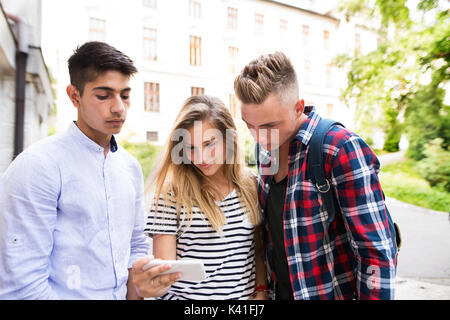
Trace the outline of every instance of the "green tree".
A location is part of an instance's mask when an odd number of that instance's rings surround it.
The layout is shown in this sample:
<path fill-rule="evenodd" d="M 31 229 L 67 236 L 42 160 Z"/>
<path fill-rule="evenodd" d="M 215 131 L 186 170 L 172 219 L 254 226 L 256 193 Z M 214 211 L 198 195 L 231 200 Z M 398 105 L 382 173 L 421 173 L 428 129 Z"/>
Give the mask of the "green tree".
<path fill-rule="evenodd" d="M 162 147 L 149 144 L 148 142 L 133 143 L 126 140 L 121 140 L 120 145 L 136 158 L 142 167 L 144 179 L 146 181 L 152 169 L 158 156 L 162 149 Z"/>
<path fill-rule="evenodd" d="M 424 172 L 425 179 L 429 182 L 431 186 L 438 186 L 450 193 L 450 148 L 442 148 L 442 139 L 438 138 L 429 142 L 425 147 L 427 157 L 423 159 L 419 162 L 419 166 L 420 170 Z"/>
<path fill-rule="evenodd" d="M 413 21 L 410 17 L 410 11 L 406 4 L 407 0 L 379 0 L 372 2 L 361 0 L 343 0 L 338 7 L 348 19 L 357 16 L 369 19 L 375 17 L 380 23 L 379 36 L 382 41 L 376 50 L 364 55 L 356 51 L 354 56 L 344 55 L 336 57 L 336 64 L 341 67 L 348 66 L 348 85 L 341 96 L 347 104 L 355 103 L 357 107 L 356 117 L 358 130 L 365 136 L 370 134 L 373 127 L 381 127 L 386 134 L 385 149 L 389 151 L 398 150 L 398 145 L 402 132 L 406 132 L 410 143 L 408 153 L 418 159 L 422 158 L 424 145 L 431 139 L 442 137 L 444 149 L 449 143 L 449 122 L 448 107 L 443 104 L 444 91 L 443 87 L 449 78 L 450 38 L 450 26 L 449 11 L 439 9 L 439 0 L 420 0 L 415 11 L 421 14 L 421 19 Z M 436 17 L 432 23 L 426 22 L 425 16 L 433 13 Z"/>

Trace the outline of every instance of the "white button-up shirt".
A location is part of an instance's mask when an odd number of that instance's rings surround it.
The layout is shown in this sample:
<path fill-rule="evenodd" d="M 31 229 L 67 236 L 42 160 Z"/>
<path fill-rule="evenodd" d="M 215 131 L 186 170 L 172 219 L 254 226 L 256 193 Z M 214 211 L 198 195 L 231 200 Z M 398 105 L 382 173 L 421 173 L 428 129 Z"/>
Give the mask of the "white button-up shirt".
<path fill-rule="evenodd" d="M 29 147 L 16 158 L 0 180 L 0 299 L 126 299 L 128 271 L 134 261 L 148 253 L 149 244 L 144 232 L 143 181 L 142 170 L 138 162 L 122 148 L 117 146 L 113 136 L 110 149 L 105 158 L 104 149 L 88 138 L 72 123 L 67 131 L 42 140 Z"/>

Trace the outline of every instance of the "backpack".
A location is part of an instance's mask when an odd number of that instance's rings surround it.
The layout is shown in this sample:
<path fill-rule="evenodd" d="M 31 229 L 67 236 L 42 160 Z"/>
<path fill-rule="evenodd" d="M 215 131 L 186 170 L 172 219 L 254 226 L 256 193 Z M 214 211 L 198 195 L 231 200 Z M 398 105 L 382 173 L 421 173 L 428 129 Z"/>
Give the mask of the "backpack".
<path fill-rule="evenodd" d="M 326 178 L 323 151 L 324 138 L 332 126 L 336 125 L 345 126 L 338 122 L 328 119 L 320 119 L 320 120 L 311 138 L 307 160 L 312 182 L 321 194 L 324 205 L 328 213 L 328 222 L 331 223 L 334 219 L 336 210 L 340 210 L 334 195 L 332 185 Z M 390 215 L 388 215 L 388 222 L 391 233 L 395 233 L 395 242 L 398 252 L 401 246 L 401 236 L 399 226 L 392 219 Z M 383 192 L 383 199 L 385 198 Z"/>

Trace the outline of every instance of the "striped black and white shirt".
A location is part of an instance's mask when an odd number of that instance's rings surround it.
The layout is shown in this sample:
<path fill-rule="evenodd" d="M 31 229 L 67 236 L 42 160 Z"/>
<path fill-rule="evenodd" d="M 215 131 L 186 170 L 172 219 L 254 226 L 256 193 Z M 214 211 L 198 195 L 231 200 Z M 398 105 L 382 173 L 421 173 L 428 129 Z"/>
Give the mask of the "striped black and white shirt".
<path fill-rule="evenodd" d="M 154 205 L 150 210 L 145 229 L 146 234 L 150 236 L 154 234 L 172 234 L 177 236 L 177 259 L 198 259 L 203 261 L 206 273 L 206 279 L 200 282 L 182 281 L 177 281 L 161 299 L 219 300 L 228 299 L 248 299 L 255 289 L 255 246 L 253 238 L 254 232 L 254 227 L 249 220 L 244 206 L 240 201 L 234 189 L 230 194 L 221 201 L 216 202 L 225 215 L 226 221 L 221 235 L 214 229 L 205 216 L 197 207 L 193 207 L 192 222 L 183 220 L 183 209 L 179 221 L 177 217 L 175 203 L 160 199 L 156 215 Z"/>

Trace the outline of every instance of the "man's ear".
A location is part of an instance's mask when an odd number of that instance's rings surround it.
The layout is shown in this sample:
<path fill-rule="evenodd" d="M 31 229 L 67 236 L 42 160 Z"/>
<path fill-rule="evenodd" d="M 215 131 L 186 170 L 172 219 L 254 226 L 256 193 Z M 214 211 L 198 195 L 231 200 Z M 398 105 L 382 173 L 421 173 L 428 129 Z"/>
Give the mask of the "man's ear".
<path fill-rule="evenodd" d="M 298 99 L 295 105 L 295 111 L 297 116 L 299 117 L 303 114 L 305 106 L 304 99 Z"/>
<path fill-rule="evenodd" d="M 74 107 L 78 108 L 80 105 L 80 100 L 81 98 L 79 90 L 73 85 L 68 85 L 66 89 L 66 92 L 69 98 L 72 102 L 74 106 Z"/>

